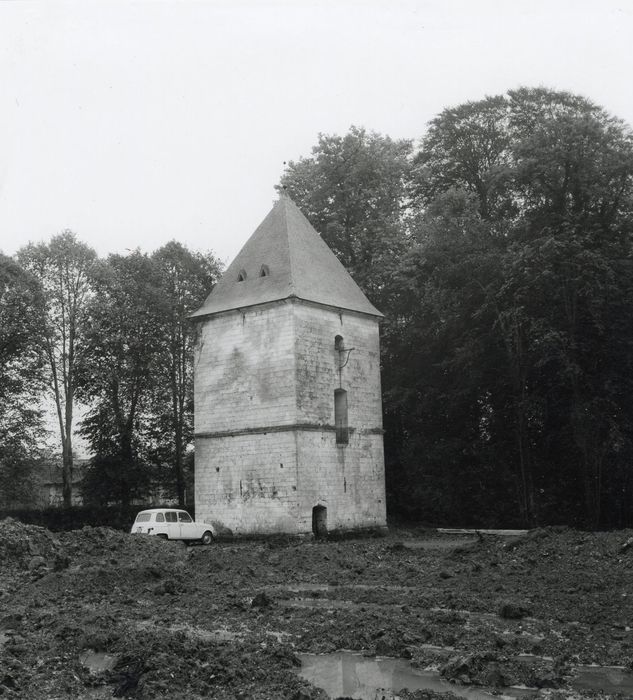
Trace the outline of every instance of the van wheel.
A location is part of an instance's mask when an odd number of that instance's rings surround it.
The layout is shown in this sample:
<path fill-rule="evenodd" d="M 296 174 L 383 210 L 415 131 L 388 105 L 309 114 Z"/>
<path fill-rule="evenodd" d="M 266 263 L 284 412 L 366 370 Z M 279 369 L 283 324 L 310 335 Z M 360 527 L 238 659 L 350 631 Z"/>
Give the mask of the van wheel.
<path fill-rule="evenodd" d="M 209 531 L 205 531 L 201 539 L 201 543 L 204 545 L 210 545 L 213 539 L 213 534 Z"/>

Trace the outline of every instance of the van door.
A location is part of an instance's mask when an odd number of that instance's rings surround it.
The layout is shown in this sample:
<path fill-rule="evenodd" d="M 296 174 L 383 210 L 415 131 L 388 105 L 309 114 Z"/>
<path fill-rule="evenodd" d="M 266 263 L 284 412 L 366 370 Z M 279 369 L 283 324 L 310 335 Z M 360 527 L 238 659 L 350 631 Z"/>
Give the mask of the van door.
<path fill-rule="evenodd" d="M 181 539 L 197 539 L 198 535 L 197 526 L 190 516 L 186 511 L 178 511 L 178 516 L 180 528 L 180 535 Z"/>
<path fill-rule="evenodd" d="M 166 532 L 168 536 L 168 539 L 180 539 L 180 525 L 178 521 L 177 513 L 174 511 L 167 511 L 164 513 L 165 517 L 165 522 Z"/>

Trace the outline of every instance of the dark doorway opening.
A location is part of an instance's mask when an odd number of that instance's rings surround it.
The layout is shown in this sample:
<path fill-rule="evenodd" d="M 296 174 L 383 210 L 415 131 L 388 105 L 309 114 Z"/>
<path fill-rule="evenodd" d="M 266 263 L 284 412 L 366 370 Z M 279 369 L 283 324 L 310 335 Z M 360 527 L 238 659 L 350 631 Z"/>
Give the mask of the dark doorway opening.
<path fill-rule="evenodd" d="M 327 508 L 323 506 L 315 506 L 312 511 L 312 529 L 314 536 L 318 539 L 325 538 L 327 535 Z"/>

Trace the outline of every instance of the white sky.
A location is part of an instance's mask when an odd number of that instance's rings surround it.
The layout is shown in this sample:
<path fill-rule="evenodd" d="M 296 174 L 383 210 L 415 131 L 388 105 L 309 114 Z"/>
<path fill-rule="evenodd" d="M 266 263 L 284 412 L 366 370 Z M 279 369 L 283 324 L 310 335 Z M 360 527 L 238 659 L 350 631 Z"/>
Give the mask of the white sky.
<path fill-rule="evenodd" d="M 0 251 L 10 254 L 30 240 L 43 240 L 68 227 L 103 255 L 139 246 L 149 252 L 173 237 L 197 250 L 213 250 L 224 262 L 231 259 L 269 210 L 284 162 L 309 154 L 319 132 L 344 134 L 353 123 L 396 137 L 421 138 L 427 122 L 443 108 L 520 86 L 544 85 L 583 94 L 633 124 L 633 4 L 628 0 L 350 0 L 318 1 L 255 0 L 204 2 L 46 2 L 0 2 Z"/>

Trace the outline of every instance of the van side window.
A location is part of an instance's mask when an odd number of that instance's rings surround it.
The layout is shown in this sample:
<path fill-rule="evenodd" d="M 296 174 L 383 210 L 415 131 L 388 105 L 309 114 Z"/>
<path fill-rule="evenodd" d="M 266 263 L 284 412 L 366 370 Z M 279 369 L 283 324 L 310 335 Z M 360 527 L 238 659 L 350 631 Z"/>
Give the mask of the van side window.
<path fill-rule="evenodd" d="M 165 520 L 163 513 L 157 513 L 156 516 L 156 522 L 164 522 Z"/>
<path fill-rule="evenodd" d="M 174 512 L 166 512 L 165 515 L 166 521 L 169 522 L 173 523 L 177 522 L 177 514 Z"/>
<path fill-rule="evenodd" d="M 192 520 L 190 516 L 185 512 L 179 512 L 178 514 L 180 523 L 181 522 L 192 522 Z"/>

